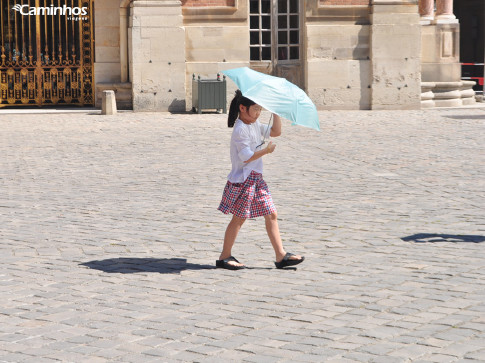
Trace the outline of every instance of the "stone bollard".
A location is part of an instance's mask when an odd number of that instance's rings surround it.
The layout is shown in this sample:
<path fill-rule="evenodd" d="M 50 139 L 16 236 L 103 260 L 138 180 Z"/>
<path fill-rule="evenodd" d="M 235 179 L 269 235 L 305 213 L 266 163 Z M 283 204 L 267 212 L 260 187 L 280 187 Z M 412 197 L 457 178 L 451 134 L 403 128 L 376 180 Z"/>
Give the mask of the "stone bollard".
<path fill-rule="evenodd" d="M 117 115 L 117 111 L 115 93 L 113 90 L 105 90 L 104 92 L 103 90 L 102 101 L 102 110 L 101 114 L 104 115 Z"/>

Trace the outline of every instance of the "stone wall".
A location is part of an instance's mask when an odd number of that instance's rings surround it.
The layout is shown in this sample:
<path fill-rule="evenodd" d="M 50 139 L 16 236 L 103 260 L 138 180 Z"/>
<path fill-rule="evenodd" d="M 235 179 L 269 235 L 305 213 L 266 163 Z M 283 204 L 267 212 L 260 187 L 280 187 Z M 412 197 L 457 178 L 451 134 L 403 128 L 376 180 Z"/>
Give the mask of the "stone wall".
<path fill-rule="evenodd" d="M 185 65 L 185 31 L 183 25 L 180 2 L 168 0 L 145 0 L 132 2 L 129 30 L 129 40 L 130 48 L 129 53 L 130 73 L 133 91 L 133 110 L 138 111 L 185 111 L 185 89 L 184 85 Z"/>
<path fill-rule="evenodd" d="M 406 0 L 391 2 L 387 0 L 372 0 L 372 15 L 371 20 L 372 24 L 371 49 L 372 71 L 372 109 L 419 109 L 421 93 L 421 32 L 420 19 L 418 11 L 417 2 L 413 0 Z"/>
<path fill-rule="evenodd" d="M 94 1 L 95 7 L 95 62 L 94 66 L 95 72 L 95 103 L 96 107 L 101 107 L 102 92 L 105 90 L 111 90 L 115 91 L 118 109 L 132 109 L 132 92 L 130 83 L 120 83 L 121 73 L 120 44 L 120 4 L 119 0 Z"/>
<path fill-rule="evenodd" d="M 428 13 L 433 11 L 433 0 L 419 0 L 421 19 L 418 10 L 418 0 L 306 0 L 301 18 L 302 49 L 301 70 L 303 77 L 302 85 L 319 109 L 366 109 L 413 108 L 440 104 L 435 100 L 458 92 L 433 92 L 455 82 L 462 97 L 469 95 L 468 84 L 460 83 L 459 45 L 459 26 L 452 13 L 452 0 L 438 0 L 438 16 Z M 114 89 L 122 100 L 126 98 L 126 105 L 140 111 L 181 111 L 192 109 L 192 74 L 204 78 L 214 78 L 225 69 L 246 66 L 257 68 L 259 63 L 250 62 L 248 0 L 145 0 L 123 1 L 130 8 L 120 12 L 120 0 L 95 1 L 96 26 L 95 61 L 95 80 L 97 97 L 105 89 Z M 432 96 L 433 100 L 420 103 L 420 82 L 424 80 L 423 93 L 428 98 Z M 228 97 L 236 86 L 228 80 Z M 127 57 L 120 57 L 120 49 L 124 53 Z M 130 19 L 126 26 L 123 19 Z"/>
<path fill-rule="evenodd" d="M 417 0 L 331 0 L 309 0 L 304 3 L 301 29 L 303 54 L 301 65 L 304 76 L 303 87 L 319 109 L 365 109 L 420 108 L 420 99 L 421 64 L 420 43 L 421 38 Z M 250 62 L 248 1 L 213 0 L 207 1 L 144 0 L 131 2 L 129 33 L 129 71 L 132 84 L 134 111 L 182 111 L 192 109 L 192 74 L 204 78 L 215 78 L 217 74 L 226 69 L 244 66 L 256 67 L 258 63 Z M 228 80 L 228 99 L 236 86 Z"/>
<path fill-rule="evenodd" d="M 216 8 L 192 7 L 185 6 L 182 10 L 184 19 L 186 60 L 185 78 L 186 110 L 191 109 L 192 91 L 192 75 L 201 76 L 202 79 L 214 79 L 222 70 L 245 66 L 249 66 L 249 30 L 247 1 L 239 1 L 237 6 L 225 6 Z M 229 99 L 236 88 L 233 82 L 227 81 Z M 235 2 L 225 1 L 227 5 Z"/>
<path fill-rule="evenodd" d="M 421 38 L 417 0 L 386 0 L 356 1 L 352 0 L 332 1 L 307 1 L 306 24 L 306 67 L 307 91 L 319 109 L 420 109 L 421 56 L 420 51 Z"/>
<path fill-rule="evenodd" d="M 120 19 L 119 0 L 104 0 L 100 1 L 95 1 L 95 56 L 95 83 L 114 82 L 118 82 L 120 78 Z"/>
<path fill-rule="evenodd" d="M 333 5 L 327 6 L 321 1 L 309 1 L 306 9 L 305 34 L 306 51 L 305 58 L 306 90 L 319 109 L 369 109 L 371 100 L 371 70 L 369 49 L 370 45 L 370 34 L 369 11 L 368 6 L 355 6 L 337 7 Z"/>

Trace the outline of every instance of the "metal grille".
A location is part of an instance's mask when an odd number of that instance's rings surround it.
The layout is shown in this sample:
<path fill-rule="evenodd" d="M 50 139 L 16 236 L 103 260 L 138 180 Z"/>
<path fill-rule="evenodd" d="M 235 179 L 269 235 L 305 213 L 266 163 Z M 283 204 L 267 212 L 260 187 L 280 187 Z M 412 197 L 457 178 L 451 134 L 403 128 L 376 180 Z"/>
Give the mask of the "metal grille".
<path fill-rule="evenodd" d="M 1 49 L 0 68 L 0 107 L 32 105 L 94 105 L 93 72 L 93 0 L 0 0 Z"/>

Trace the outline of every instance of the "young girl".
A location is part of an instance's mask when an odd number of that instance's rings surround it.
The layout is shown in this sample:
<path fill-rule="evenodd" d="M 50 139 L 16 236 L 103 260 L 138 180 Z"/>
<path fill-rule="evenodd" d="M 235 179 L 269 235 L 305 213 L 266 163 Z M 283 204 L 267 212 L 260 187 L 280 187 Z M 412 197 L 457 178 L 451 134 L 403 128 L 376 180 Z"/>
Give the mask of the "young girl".
<path fill-rule="evenodd" d="M 230 149 L 232 169 L 228 176 L 228 180 L 223 193 L 222 200 L 218 209 L 225 214 L 233 213 L 233 217 L 226 229 L 222 253 L 216 263 L 216 267 L 234 270 L 245 268 L 246 267 L 233 257 L 231 251 L 239 231 L 246 219 L 264 216 L 267 233 L 275 252 L 276 258 L 275 264 L 277 268 L 296 265 L 304 261 L 304 257 L 286 252 L 283 247 L 279 231 L 276 209 L 267 185 L 262 176 L 263 168 L 262 157 L 274 151 L 276 146 L 271 142 L 263 149 L 261 140 L 262 136 L 267 135 L 267 126 L 261 125 L 258 119 L 261 112 L 261 107 L 242 95 L 239 89 L 231 103 L 228 118 L 228 127 L 233 127 Z M 273 113 L 274 123 L 270 130 L 270 137 L 276 137 L 281 135 L 281 118 Z"/>

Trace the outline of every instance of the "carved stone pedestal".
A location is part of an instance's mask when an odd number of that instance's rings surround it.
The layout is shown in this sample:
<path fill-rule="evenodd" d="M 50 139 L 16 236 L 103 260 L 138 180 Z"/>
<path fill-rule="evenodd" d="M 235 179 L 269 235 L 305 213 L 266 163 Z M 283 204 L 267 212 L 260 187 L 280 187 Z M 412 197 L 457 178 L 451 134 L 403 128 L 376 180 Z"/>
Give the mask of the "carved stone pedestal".
<path fill-rule="evenodd" d="M 422 108 L 437 107 L 457 107 L 475 103 L 475 96 L 472 88 L 475 82 L 461 81 L 461 66 L 459 56 L 460 26 L 453 12 L 453 0 L 437 0 L 436 17 L 430 11 L 430 6 L 435 4 L 433 0 L 420 0 L 420 10 L 422 29 L 422 46 L 421 50 L 422 60 L 421 71 L 422 83 L 421 104 Z"/>

